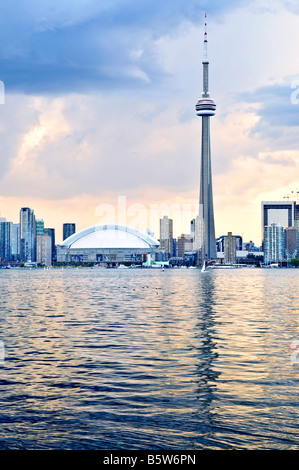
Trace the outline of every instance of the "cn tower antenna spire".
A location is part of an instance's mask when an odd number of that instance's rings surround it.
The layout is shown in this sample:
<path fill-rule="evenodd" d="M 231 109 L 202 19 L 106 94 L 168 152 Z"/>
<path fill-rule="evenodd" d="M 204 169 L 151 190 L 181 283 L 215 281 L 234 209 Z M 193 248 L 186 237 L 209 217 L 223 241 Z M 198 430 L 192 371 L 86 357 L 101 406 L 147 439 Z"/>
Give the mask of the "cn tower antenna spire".
<path fill-rule="evenodd" d="M 204 41 L 204 61 L 207 62 L 208 60 L 208 53 L 207 48 L 208 44 L 207 35 L 207 13 L 205 13 L 205 24 Z"/>

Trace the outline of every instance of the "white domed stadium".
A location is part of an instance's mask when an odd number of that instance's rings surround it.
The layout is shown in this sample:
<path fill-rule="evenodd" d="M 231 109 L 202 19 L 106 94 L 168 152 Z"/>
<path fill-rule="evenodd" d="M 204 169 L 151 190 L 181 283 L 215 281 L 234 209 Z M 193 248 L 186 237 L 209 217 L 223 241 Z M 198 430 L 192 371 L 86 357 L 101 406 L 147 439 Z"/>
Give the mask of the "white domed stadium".
<path fill-rule="evenodd" d="M 66 239 L 57 247 L 57 262 L 101 263 L 111 265 L 116 265 L 124 263 L 133 264 L 142 262 L 145 256 L 149 255 L 153 258 L 160 242 L 148 234 L 126 225 L 116 224 L 97 224 L 89 227 L 77 232 Z"/>

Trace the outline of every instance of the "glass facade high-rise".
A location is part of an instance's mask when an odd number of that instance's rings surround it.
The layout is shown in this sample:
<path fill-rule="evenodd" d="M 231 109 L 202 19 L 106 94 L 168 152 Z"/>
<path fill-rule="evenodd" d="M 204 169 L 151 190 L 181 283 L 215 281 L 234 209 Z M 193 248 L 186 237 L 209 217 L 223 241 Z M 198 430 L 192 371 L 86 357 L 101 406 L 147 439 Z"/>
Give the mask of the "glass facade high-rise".
<path fill-rule="evenodd" d="M 12 222 L 7 222 L 2 221 L 1 223 L 0 221 L 0 256 L 1 260 L 11 260 L 11 248 L 12 226 Z"/>
<path fill-rule="evenodd" d="M 55 235 L 55 229 L 53 228 L 44 228 L 44 233 L 49 235 L 51 238 L 51 240 L 52 262 L 56 261 L 56 252 Z"/>
<path fill-rule="evenodd" d="M 285 252 L 285 236 L 284 227 L 277 223 L 272 223 L 272 224 L 264 227 L 264 255 L 265 263 L 278 262 L 283 261 Z"/>
<path fill-rule="evenodd" d="M 44 220 L 42 219 L 36 219 L 36 235 L 43 235 L 44 233 Z"/>
<path fill-rule="evenodd" d="M 293 258 L 298 258 L 299 256 L 299 227 L 295 226 L 296 227 L 289 227 L 285 229 L 285 255 L 287 260 L 289 261 Z"/>
<path fill-rule="evenodd" d="M 27 207 L 20 209 L 20 254 L 21 260 L 25 262 L 30 261 L 34 262 L 36 259 L 36 227 L 34 211 Z"/>
<path fill-rule="evenodd" d="M 20 224 L 17 224 L 13 223 L 12 226 L 11 246 L 11 259 L 14 261 L 19 261 L 20 259 Z"/>
<path fill-rule="evenodd" d="M 69 237 L 75 233 L 76 231 L 76 224 L 74 223 L 64 223 L 63 226 L 63 240 L 67 239 Z"/>
<path fill-rule="evenodd" d="M 288 201 L 262 201 L 262 240 L 265 262 L 275 262 L 290 259 L 291 253 L 292 251 L 295 255 L 295 249 L 292 250 L 294 234 L 288 231 L 296 225 L 296 205 L 295 201 L 286 200 Z M 288 237 L 288 243 L 286 238 L 286 237 Z"/>

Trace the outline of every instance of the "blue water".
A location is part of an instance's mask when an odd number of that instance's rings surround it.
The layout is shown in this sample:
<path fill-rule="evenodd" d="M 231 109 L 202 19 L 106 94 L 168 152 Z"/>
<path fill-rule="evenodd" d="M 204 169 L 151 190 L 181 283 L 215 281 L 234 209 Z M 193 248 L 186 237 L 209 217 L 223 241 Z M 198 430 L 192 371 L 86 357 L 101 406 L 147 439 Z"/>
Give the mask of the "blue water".
<path fill-rule="evenodd" d="M 299 338 L 299 298 L 298 289 L 299 269 L 253 269 L 215 270 L 203 273 L 196 269 L 149 270 L 145 269 L 66 269 L 38 270 L 0 270 L 0 338 L 5 348 L 5 361 L 0 367 L 0 449 L 7 449 L 238 449 L 299 449 L 298 367 L 293 342 Z"/>

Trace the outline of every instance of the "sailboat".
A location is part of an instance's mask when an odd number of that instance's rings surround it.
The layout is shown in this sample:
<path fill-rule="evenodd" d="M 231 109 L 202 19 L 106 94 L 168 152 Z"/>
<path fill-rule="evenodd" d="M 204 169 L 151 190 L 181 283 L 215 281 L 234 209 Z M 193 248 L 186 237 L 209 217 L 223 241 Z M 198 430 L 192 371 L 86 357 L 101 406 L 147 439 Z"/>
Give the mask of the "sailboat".
<path fill-rule="evenodd" d="M 202 266 L 201 272 L 205 272 L 206 270 L 206 265 L 205 267 L 206 263 L 204 259 L 204 262 Z"/>

